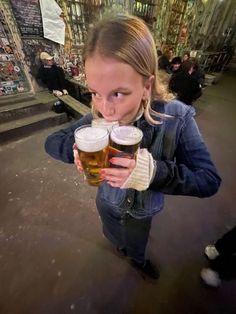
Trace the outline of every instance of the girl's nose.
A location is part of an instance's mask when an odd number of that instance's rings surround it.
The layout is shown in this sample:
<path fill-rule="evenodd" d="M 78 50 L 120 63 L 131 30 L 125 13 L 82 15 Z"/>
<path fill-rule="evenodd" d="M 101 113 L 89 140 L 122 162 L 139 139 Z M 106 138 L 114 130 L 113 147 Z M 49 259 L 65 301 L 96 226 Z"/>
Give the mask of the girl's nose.
<path fill-rule="evenodd" d="M 115 110 L 114 112 L 114 107 L 112 103 L 107 99 L 103 99 L 102 109 L 104 114 L 109 115 L 110 115 L 114 114 Z"/>

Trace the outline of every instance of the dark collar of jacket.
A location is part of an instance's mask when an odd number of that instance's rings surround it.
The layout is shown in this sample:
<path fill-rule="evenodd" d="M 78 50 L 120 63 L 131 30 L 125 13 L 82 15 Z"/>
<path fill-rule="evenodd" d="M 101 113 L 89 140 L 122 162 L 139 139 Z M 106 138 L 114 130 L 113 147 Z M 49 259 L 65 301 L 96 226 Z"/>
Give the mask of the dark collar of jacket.
<path fill-rule="evenodd" d="M 159 101 L 154 101 L 152 104 L 152 109 L 161 113 L 165 113 L 173 117 L 163 121 L 162 124 L 156 125 L 149 124 L 145 119 L 143 115 L 134 125 L 141 129 L 144 135 L 140 148 L 147 148 L 152 154 L 155 159 L 168 159 L 172 160 L 174 158 L 174 154 L 178 141 L 182 127 L 184 127 L 188 116 L 194 116 L 195 112 L 194 108 L 186 105 L 181 102 L 177 100 L 173 100 L 167 103 Z"/>

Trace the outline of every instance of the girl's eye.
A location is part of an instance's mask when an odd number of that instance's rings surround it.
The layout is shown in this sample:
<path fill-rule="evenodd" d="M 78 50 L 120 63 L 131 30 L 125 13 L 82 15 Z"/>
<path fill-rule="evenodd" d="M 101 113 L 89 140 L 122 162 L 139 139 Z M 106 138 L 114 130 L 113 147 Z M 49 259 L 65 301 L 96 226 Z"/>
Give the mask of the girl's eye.
<path fill-rule="evenodd" d="M 91 92 L 92 97 L 98 98 L 102 98 L 101 97 L 98 93 L 94 92 Z"/>
<path fill-rule="evenodd" d="M 116 92 L 112 95 L 116 98 L 119 98 L 123 96 L 124 95 L 120 92 Z"/>

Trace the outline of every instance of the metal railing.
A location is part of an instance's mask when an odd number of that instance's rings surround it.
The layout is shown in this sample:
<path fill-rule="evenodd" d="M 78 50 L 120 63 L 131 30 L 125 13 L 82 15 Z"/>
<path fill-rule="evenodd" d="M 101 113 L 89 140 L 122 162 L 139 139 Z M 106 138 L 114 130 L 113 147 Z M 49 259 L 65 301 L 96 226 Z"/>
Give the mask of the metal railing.
<path fill-rule="evenodd" d="M 222 72 L 226 66 L 229 62 L 232 57 L 232 54 L 227 51 L 223 51 L 221 52 L 199 52 L 197 53 L 197 57 L 199 64 L 200 68 L 206 72 Z"/>

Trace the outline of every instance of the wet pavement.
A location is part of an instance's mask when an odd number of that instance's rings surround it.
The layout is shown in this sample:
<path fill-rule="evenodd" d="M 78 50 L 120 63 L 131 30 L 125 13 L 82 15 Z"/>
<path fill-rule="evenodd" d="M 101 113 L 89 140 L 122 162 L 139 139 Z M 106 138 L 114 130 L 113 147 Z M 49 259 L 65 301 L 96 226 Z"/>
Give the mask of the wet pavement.
<path fill-rule="evenodd" d="M 236 147 L 235 143 L 236 125 L 236 74 L 231 72 L 226 72 L 217 85 L 207 87 L 197 105 L 197 120 L 223 181 L 221 188 L 217 195 L 207 199 L 188 197 L 167 196 L 165 209 L 154 218 L 147 254 L 159 266 L 161 273 L 160 279 L 155 283 L 146 281 L 123 259 L 117 256 L 109 242 L 102 236 L 100 220 L 94 203 L 96 188 L 87 186 L 73 165 L 64 164 L 49 157 L 44 151 L 43 146 L 46 136 L 62 126 L 48 129 L 29 137 L 0 147 L 1 172 L 0 177 L 0 314 L 65 314 L 69 313 L 90 314 L 230 314 L 236 313 L 236 281 L 225 281 L 217 290 L 204 286 L 199 277 L 199 272 L 207 263 L 203 253 L 205 246 L 215 240 L 228 229 L 236 224 L 235 191 Z"/>

